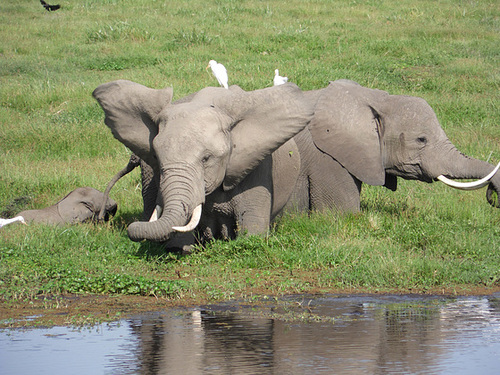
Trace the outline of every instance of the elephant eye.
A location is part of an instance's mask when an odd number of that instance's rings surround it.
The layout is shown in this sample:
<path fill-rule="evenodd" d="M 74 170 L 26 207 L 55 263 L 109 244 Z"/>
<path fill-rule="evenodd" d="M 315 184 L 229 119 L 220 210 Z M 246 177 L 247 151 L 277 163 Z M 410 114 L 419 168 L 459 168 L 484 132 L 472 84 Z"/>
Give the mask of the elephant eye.
<path fill-rule="evenodd" d="M 210 158 L 210 155 L 207 155 L 203 157 L 202 160 L 202 161 L 204 164 L 207 163 Z"/>
<path fill-rule="evenodd" d="M 422 137 L 418 137 L 417 140 L 418 142 L 422 144 L 426 144 L 427 142 L 427 138 L 423 136 Z"/>

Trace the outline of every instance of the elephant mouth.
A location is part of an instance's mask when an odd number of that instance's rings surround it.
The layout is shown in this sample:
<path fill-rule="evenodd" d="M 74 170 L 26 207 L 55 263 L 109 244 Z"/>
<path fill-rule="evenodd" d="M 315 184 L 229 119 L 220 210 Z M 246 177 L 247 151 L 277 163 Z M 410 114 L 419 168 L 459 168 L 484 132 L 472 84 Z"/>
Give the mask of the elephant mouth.
<path fill-rule="evenodd" d="M 172 229 L 178 232 L 190 232 L 196 228 L 200 221 L 202 210 L 202 204 L 197 205 L 193 211 L 190 219 L 188 223 L 183 226 L 173 226 Z M 162 211 L 162 207 L 158 205 L 153 212 L 149 221 L 149 222 L 153 222 L 158 220 L 161 215 Z"/>
<path fill-rule="evenodd" d="M 392 168 L 386 168 L 386 173 L 393 176 L 402 178 L 406 180 L 417 180 L 422 182 L 431 183 L 437 179 L 431 177 L 428 173 L 424 172 L 420 165 L 416 164 L 408 164 L 403 166 Z"/>
<path fill-rule="evenodd" d="M 475 181 L 467 182 L 459 182 L 448 178 L 443 175 L 438 176 L 436 179 L 442 182 L 448 186 L 461 190 L 476 190 L 488 185 L 490 181 L 500 168 L 500 162 L 488 175 L 481 179 Z"/>

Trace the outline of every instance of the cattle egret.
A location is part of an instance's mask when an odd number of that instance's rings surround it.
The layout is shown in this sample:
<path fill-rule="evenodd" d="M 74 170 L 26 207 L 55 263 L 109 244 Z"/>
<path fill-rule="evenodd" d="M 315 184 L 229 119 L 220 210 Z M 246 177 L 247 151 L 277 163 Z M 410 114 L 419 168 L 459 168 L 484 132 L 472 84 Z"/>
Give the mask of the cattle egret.
<path fill-rule="evenodd" d="M 221 86 L 227 89 L 228 89 L 228 77 L 226 68 L 221 64 L 216 62 L 215 60 L 210 60 L 208 65 L 206 69 L 211 68 L 213 74 L 216 78 Z"/>
<path fill-rule="evenodd" d="M 282 85 L 283 84 L 289 81 L 287 77 L 283 77 L 279 75 L 279 71 L 277 68 L 275 71 L 274 82 L 274 86 Z"/>
<path fill-rule="evenodd" d="M 11 219 L 6 219 L 0 218 L 0 228 L 2 228 L 4 226 L 18 221 L 24 224 L 27 224 L 22 216 L 18 216 Z"/>

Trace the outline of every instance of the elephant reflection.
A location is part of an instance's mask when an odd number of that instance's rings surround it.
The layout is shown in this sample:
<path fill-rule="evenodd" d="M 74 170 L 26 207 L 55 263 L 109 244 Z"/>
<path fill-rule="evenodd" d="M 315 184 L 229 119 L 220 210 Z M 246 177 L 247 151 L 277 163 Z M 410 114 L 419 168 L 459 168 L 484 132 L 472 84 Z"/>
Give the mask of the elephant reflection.
<path fill-rule="evenodd" d="M 283 316 L 301 317 L 309 312 L 293 302 L 281 309 L 292 314 L 280 315 L 280 310 L 275 307 L 258 309 L 252 312 L 237 310 L 230 311 L 198 310 L 188 313 L 163 315 L 159 318 L 142 322 L 134 325 L 134 333 L 140 341 L 136 353 L 144 373 L 188 374 L 209 373 L 255 374 L 282 373 L 301 374 L 320 369 L 334 373 L 378 373 L 383 372 L 420 373 L 436 367 L 443 356 L 447 354 L 446 342 L 452 341 L 471 322 L 489 324 L 498 316 L 499 310 L 494 301 L 485 299 L 479 304 L 450 303 L 439 300 L 429 304 L 420 300 L 415 303 L 393 303 L 390 298 L 356 297 L 356 303 L 350 298 L 340 297 L 324 301 L 314 300 L 309 306 L 310 312 L 318 316 L 334 317 L 333 322 L 302 322 L 298 320 L 287 321 Z"/>
<path fill-rule="evenodd" d="M 133 326 L 134 332 L 139 338 L 138 359 L 142 373 L 189 374 L 212 373 L 223 373 L 244 374 L 250 368 L 254 369 L 250 373 L 260 373 L 254 370 L 260 366 L 266 371 L 272 367 L 272 327 L 273 321 L 269 319 L 257 319 L 253 321 L 229 314 L 214 314 L 204 310 L 195 311 L 175 316 L 163 316 L 155 320 L 153 324 L 143 324 Z"/>

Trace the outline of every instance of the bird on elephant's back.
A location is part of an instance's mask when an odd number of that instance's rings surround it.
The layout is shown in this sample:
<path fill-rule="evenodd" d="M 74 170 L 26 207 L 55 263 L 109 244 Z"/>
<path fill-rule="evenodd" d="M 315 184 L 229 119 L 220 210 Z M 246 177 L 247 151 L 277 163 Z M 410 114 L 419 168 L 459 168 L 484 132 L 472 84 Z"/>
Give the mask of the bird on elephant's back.
<path fill-rule="evenodd" d="M 270 222 L 283 207 L 303 210 L 334 209 L 351 212 L 360 210 L 361 183 L 384 186 L 396 190 L 398 177 L 429 182 L 444 178 L 480 178 L 492 172 L 494 166 L 465 156 L 459 152 L 447 138 L 430 106 L 421 98 L 390 95 L 382 91 L 365 88 L 351 81 L 334 81 L 325 89 L 302 92 L 293 83 L 247 93 L 234 85 L 227 90 L 207 88 L 171 104 L 172 89 L 155 90 L 129 81 L 115 81 L 99 86 L 93 93 L 106 114 L 105 121 L 117 139 L 129 147 L 141 160 L 141 168 L 151 175 L 143 185 L 153 199 L 144 200 L 144 219 L 163 223 L 134 223 L 129 228 L 129 234 L 133 240 L 147 239 L 162 241 L 175 237 L 175 233 L 196 227 L 205 239 L 214 237 L 233 238 L 237 232 L 266 233 Z M 498 192 L 500 176 L 496 174 L 490 181 L 488 191 Z M 498 201 L 488 198 L 490 204 L 498 206 Z M 193 214 L 201 203 L 204 209 Z M 443 155 L 434 156 L 439 149 Z"/>
<path fill-rule="evenodd" d="M 150 221 L 131 223 L 128 229 L 129 237 L 136 241 L 145 239 L 163 242 L 171 239 L 177 233 L 198 228 L 202 238 L 223 237 L 232 238 L 239 233 L 266 233 L 274 216 L 288 200 L 294 185 L 289 179 L 300 172 L 300 155 L 294 143 L 289 141 L 309 123 L 313 112 L 303 97 L 302 91 L 293 83 L 247 92 L 236 86 L 225 89 L 209 87 L 171 104 L 172 89 L 154 90 L 133 82 L 120 80 L 100 85 L 93 94 L 105 112 L 105 122 L 117 139 L 123 143 L 153 171 L 153 187 L 156 197 Z M 283 175 L 281 168 L 289 168 L 286 178 L 273 177 L 273 171 Z M 149 204 L 143 208 L 148 217 L 153 205 Z M 282 152 L 274 153 L 281 147 Z"/>

